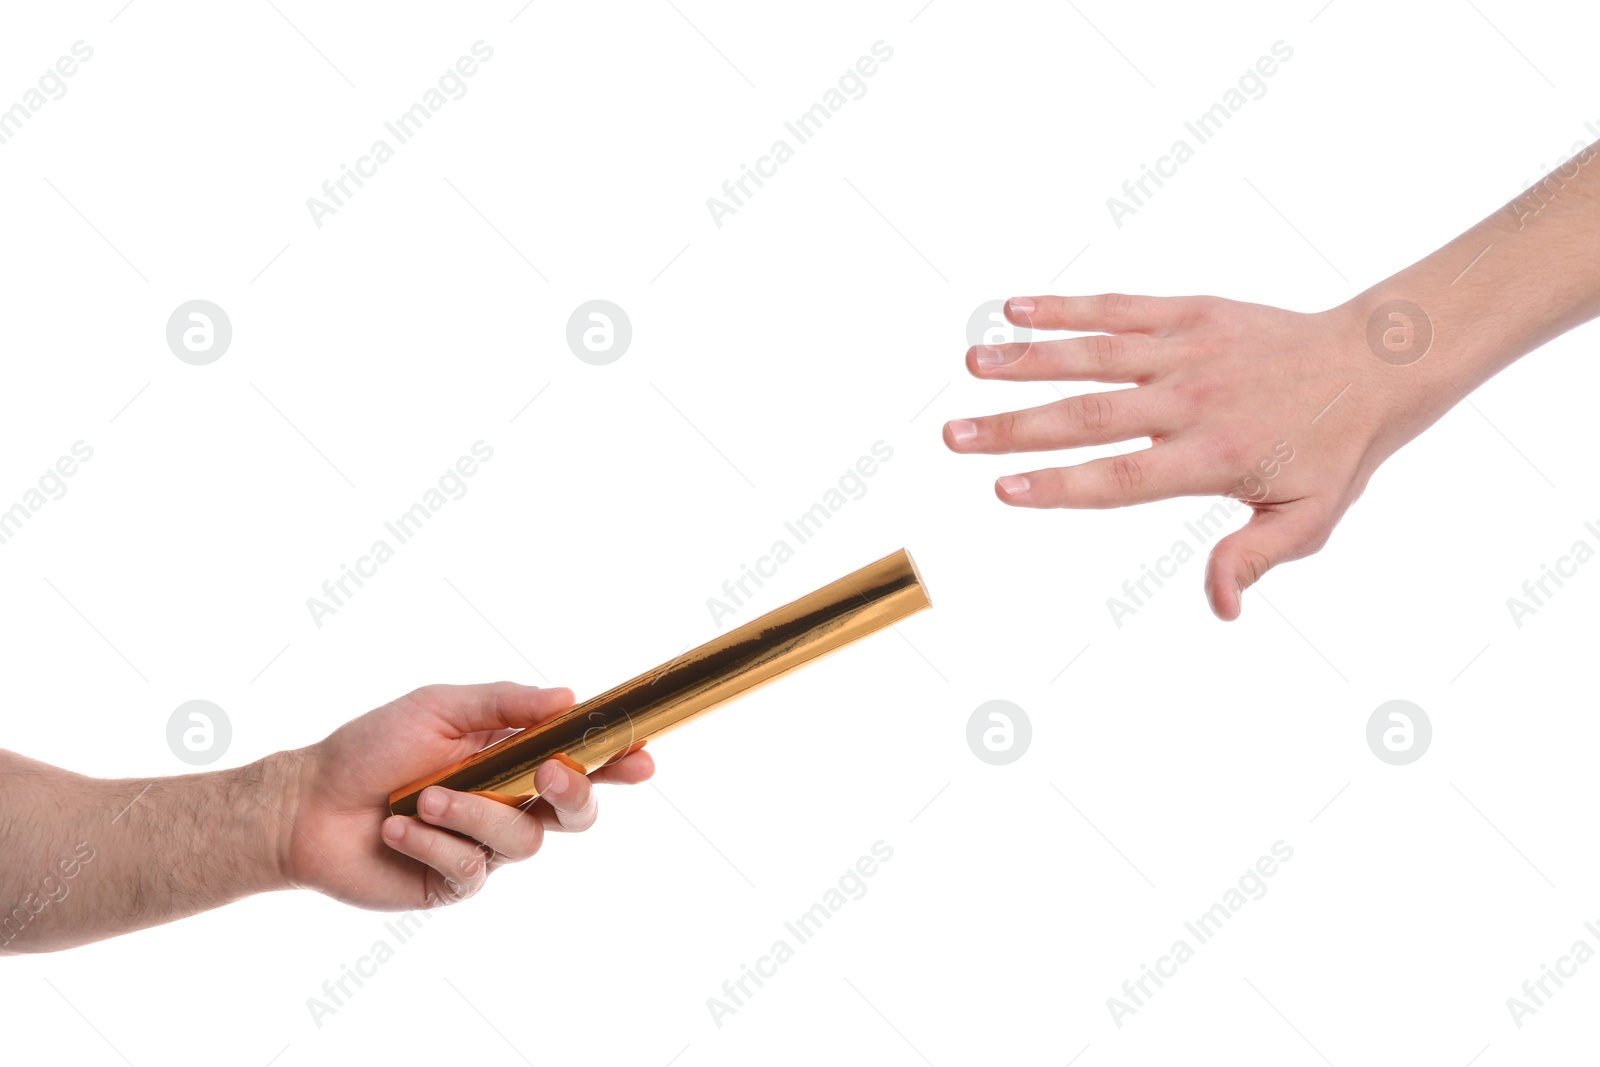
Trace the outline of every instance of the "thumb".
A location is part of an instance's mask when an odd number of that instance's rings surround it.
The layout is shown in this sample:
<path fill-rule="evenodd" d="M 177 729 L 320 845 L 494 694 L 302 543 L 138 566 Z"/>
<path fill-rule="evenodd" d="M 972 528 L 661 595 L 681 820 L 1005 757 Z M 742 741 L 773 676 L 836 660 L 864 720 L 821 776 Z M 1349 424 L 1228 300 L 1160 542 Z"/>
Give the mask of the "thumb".
<path fill-rule="evenodd" d="M 1271 509 L 1257 509 L 1244 527 L 1219 541 L 1209 557 L 1206 578 L 1207 596 L 1214 614 L 1225 622 L 1237 619 L 1241 611 L 1242 592 L 1257 583 L 1273 566 L 1312 554 L 1323 546 L 1331 529 L 1308 500 Z"/>
<path fill-rule="evenodd" d="M 567 688 L 543 689 L 507 681 L 472 685 L 430 685 L 412 694 L 413 699 L 427 710 L 445 731 L 453 736 L 460 736 L 527 727 L 543 721 L 571 708 L 575 695 Z"/>

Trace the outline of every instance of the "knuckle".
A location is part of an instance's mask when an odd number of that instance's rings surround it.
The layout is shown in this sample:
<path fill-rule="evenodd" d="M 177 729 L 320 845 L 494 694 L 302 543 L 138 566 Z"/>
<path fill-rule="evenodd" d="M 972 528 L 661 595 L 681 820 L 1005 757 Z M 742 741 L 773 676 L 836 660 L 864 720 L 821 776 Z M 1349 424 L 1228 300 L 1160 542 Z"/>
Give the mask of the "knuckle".
<path fill-rule="evenodd" d="M 1223 355 L 1236 345 L 1233 340 L 1222 337 L 1220 330 L 1209 328 L 1203 330 L 1195 329 L 1180 338 L 1169 342 L 1174 351 L 1181 354 L 1185 362 L 1193 364 L 1211 360 Z"/>
<path fill-rule="evenodd" d="M 437 903 L 445 906 L 465 901 L 476 895 L 481 887 L 481 883 L 476 884 L 460 879 L 446 876 L 443 880 L 444 892 L 443 897 Z"/>
<path fill-rule="evenodd" d="M 576 829 L 587 830 L 596 823 L 598 815 L 598 805 L 591 801 L 573 815 L 573 825 Z"/>
<path fill-rule="evenodd" d="M 442 894 L 430 897 L 429 903 L 431 907 L 445 906 L 469 899 L 477 894 L 487 882 L 487 857 L 480 851 L 475 858 L 465 858 L 460 861 L 454 874 L 441 875 L 440 880 L 443 890 Z"/>
<path fill-rule="evenodd" d="M 1118 368 L 1124 361 L 1127 348 L 1125 339 L 1117 335 L 1097 335 L 1090 340 L 1090 359 L 1098 369 L 1105 370 Z"/>
<path fill-rule="evenodd" d="M 505 822 L 494 829 L 494 834 L 482 839 L 486 841 L 493 841 L 494 855 L 513 862 L 523 859 L 528 859 L 528 830 L 523 829 L 522 822 L 534 822 L 534 819 L 518 819 L 514 822 Z"/>
<path fill-rule="evenodd" d="M 1067 408 L 1069 414 L 1081 429 L 1098 434 L 1109 425 L 1113 416 L 1113 402 L 1103 393 L 1093 393 L 1072 399 Z"/>
<path fill-rule="evenodd" d="M 449 850 L 448 846 L 449 836 L 441 831 L 435 830 L 424 833 L 421 843 L 417 846 L 419 859 L 431 866 L 435 866 L 440 863 L 446 861 L 449 855 Z"/>
<path fill-rule="evenodd" d="M 488 857 L 481 848 L 474 850 L 474 854 L 462 858 L 457 865 L 459 880 L 469 886 L 478 887 L 485 881 L 487 876 L 487 863 Z"/>
<path fill-rule="evenodd" d="M 1192 422 L 1203 422 L 1230 427 L 1231 432 L 1240 433 L 1245 432 L 1231 428 L 1244 422 L 1247 417 L 1238 412 L 1244 405 L 1259 406 L 1259 402 L 1247 397 L 1245 389 L 1257 386 L 1253 383 L 1249 386 L 1237 380 L 1230 380 L 1219 375 L 1193 374 L 1172 385 L 1170 394 L 1179 413 Z"/>
<path fill-rule="evenodd" d="M 506 709 L 509 701 L 516 696 L 520 687 L 514 682 L 507 680 L 502 680 L 487 684 L 484 689 L 487 705 L 498 710 Z"/>
<path fill-rule="evenodd" d="M 1135 298 L 1129 295 L 1120 293 L 1106 293 L 1100 297 L 1102 317 L 1111 321 L 1119 321 L 1131 315 L 1135 309 L 1136 303 Z"/>
<path fill-rule="evenodd" d="M 1117 491 L 1124 494 L 1138 490 L 1147 484 L 1147 475 L 1143 465 L 1137 457 L 1130 455 L 1120 455 L 1112 458 L 1109 468 L 1112 483 Z"/>
<path fill-rule="evenodd" d="M 1213 442 L 1211 450 L 1213 459 L 1217 466 L 1231 477 L 1236 477 L 1249 469 L 1251 461 L 1248 457 L 1248 452 L 1239 438 L 1225 435 L 1218 438 Z"/>
<path fill-rule="evenodd" d="M 992 417 L 984 423 L 980 423 L 981 429 L 980 438 L 994 446 L 1007 447 L 1015 440 L 1020 426 L 1017 412 L 1007 412 Z"/>
<path fill-rule="evenodd" d="M 502 855 L 512 861 L 520 861 L 532 857 L 537 851 L 542 843 L 543 827 L 537 818 L 527 817 L 519 813 L 513 824 L 504 836 L 508 843 L 506 848 L 500 850 Z"/>
<path fill-rule="evenodd" d="M 1218 325 L 1225 319 L 1225 308 L 1228 302 L 1220 298 L 1211 296 L 1201 296 L 1189 299 L 1183 318 L 1190 324 L 1204 326 Z"/>
<path fill-rule="evenodd" d="M 1272 566 L 1271 562 L 1266 555 L 1257 550 L 1246 548 L 1240 550 L 1240 565 L 1249 580 L 1244 584 L 1251 585 L 1257 583 Z"/>
<path fill-rule="evenodd" d="M 565 831 L 573 831 L 585 829 L 594 822 L 595 806 L 591 800 L 583 800 L 573 798 L 559 806 L 552 806 L 552 814 L 555 828 Z"/>
<path fill-rule="evenodd" d="M 1202 382 L 1192 379 L 1171 384 L 1168 391 L 1172 408 L 1185 417 L 1191 417 L 1196 413 L 1206 410 L 1208 398 L 1211 392 L 1210 387 Z"/>
<path fill-rule="evenodd" d="M 556 827 L 563 831 L 580 831 L 588 829 L 596 821 L 598 805 L 593 793 L 575 794 L 561 807 L 553 809 Z"/>
<path fill-rule="evenodd" d="M 1227 298 L 1215 296 L 1200 296 L 1187 299 L 1186 304 L 1175 325 L 1180 329 L 1191 330 L 1219 340 L 1232 342 L 1250 334 L 1242 331 L 1245 321 L 1241 311 L 1249 306 Z"/>

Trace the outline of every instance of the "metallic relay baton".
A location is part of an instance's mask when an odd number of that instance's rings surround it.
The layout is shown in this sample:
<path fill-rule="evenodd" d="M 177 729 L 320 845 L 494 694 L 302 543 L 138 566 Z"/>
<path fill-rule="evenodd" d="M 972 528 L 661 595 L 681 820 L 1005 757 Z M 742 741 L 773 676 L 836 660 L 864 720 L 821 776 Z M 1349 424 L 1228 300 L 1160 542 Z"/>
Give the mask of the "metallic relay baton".
<path fill-rule="evenodd" d="M 538 797 L 534 774 L 542 763 L 554 758 L 585 775 L 623 756 L 651 739 L 818 658 L 932 606 L 910 554 L 903 549 L 681 655 L 658 668 L 577 705 L 555 719 L 521 731 L 390 795 L 392 814 L 416 815 L 418 794 L 429 784 L 471 792 L 510 804 L 523 805 Z"/>

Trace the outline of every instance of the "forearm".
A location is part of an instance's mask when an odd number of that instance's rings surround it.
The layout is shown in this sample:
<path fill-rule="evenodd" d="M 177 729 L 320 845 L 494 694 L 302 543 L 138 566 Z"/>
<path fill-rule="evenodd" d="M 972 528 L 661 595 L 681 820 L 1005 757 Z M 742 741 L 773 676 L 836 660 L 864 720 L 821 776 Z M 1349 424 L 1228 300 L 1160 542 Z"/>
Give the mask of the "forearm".
<path fill-rule="evenodd" d="M 1375 358 L 1392 364 L 1382 381 L 1421 424 L 1399 427 L 1407 441 L 1483 382 L 1524 355 L 1600 313 L 1600 145 L 1589 146 L 1518 197 L 1425 259 L 1370 288 L 1339 309 L 1351 330 L 1367 330 L 1370 319 L 1390 301 L 1405 300 L 1418 306 L 1427 318 L 1413 325 L 1433 331 L 1428 354 L 1408 364 L 1403 357 L 1374 351 Z"/>
<path fill-rule="evenodd" d="M 286 770 L 279 756 L 225 771 L 165 778 L 113 780 L 90 778 L 0 751 L 0 910 L 0 954 L 57 950 L 159 924 L 214 908 L 251 894 L 287 887 L 282 870 L 286 821 L 279 811 Z"/>

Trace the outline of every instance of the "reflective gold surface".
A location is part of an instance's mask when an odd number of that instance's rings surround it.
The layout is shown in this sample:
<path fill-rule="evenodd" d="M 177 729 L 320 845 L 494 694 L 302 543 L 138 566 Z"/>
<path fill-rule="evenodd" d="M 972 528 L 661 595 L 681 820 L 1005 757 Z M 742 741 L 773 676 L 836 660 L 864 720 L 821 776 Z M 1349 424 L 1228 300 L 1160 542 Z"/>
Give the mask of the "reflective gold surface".
<path fill-rule="evenodd" d="M 647 673 L 582 703 L 550 722 L 524 730 L 390 795 L 393 814 L 416 815 L 417 794 L 429 784 L 473 792 L 510 804 L 525 804 L 538 796 L 533 777 L 540 764 L 555 757 L 585 774 L 621 757 L 647 741 L 826 654 L 932 606 L 914 563 L 903 549 L 731 631 Z"/>

